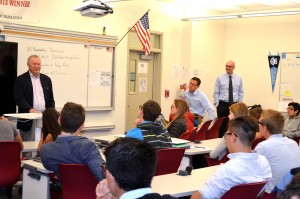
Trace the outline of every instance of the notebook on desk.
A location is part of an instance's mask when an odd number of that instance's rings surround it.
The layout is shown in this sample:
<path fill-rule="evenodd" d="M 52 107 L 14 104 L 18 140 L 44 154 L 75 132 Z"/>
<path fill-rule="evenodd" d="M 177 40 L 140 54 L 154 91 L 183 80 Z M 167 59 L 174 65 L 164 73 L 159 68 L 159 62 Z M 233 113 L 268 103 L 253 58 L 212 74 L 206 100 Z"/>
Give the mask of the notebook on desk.
<path fill-rule="evenodd" d="M 173 145 L 177 145 L 186 144 L 190 142 L 189 140 L 185 140 L 177 138 L 171 138 Z"/>

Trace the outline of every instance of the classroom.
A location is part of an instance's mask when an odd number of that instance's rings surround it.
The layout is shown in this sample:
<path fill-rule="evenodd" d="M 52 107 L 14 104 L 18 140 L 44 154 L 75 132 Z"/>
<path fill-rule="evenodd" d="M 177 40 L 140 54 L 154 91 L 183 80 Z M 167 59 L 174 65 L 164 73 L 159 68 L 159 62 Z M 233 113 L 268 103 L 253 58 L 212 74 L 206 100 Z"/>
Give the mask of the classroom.
<path fill-rule="evenodd" d="M 162 113 L 167 115 L 173 99 L 179 97 L 179 85 L 187 83 L 192 76 L 198 76 L 202 82 L 200 89 L 207 95 L 211 103 L 213 102 L 213 90 L 216 77 L 224 72 L 224 65 L 227 60 L 234 60 L 236 64 L 235 73 L 240 75 L 243 79 L 245 94 L 244 101 L 247 105 L 260 104 L 265 108 L 277 109 L 279 100 L 280 69 L 278 73 L 274 92 L 272 92 L 270 74 L 267 58 L 269 52 L 273 54 L 284 52 L 297 52 L 299 37 L 299 15 L 293 15 L 266 17 L 243 18 L 223 20 L 193 21 L 182 21 L 179 13 L 185 14 L 184 6 L 169 3 L 165 1 L 148 0 L 144 1 L 122 1 L 114 4 L 114 13 L 99 18 L 83 17 L 79 12 L 73 11 L 74 7 L 80 5 L 81 1 L 62 2 L 54 0 L 46 4 L 40 3 L 36 4 L 35 12 L 29 14 L 33 21 L 23 24 L 41 27 L 84 32 L 96 34 L 102 34 L 102 29 L 106 26 L 106 35 L 116 36 L 120 40 L 123 36 L 145 12 L 149 10 L 150 31 L 163 33 L 163 38 L 161 58 L 161 77 L 158 93 L 156 99 L 162 105 Z M 101 131 L 101 135 L 109 133 L 115 134 L 127 131 L 124 118 L 128 116 L 125 104 L 128 90 L 127 77 L 128 54 L 128 37 L 126 36 L 115 49 L 115 86 L 113 91 L 114 99 L 114 111 L 94 111 L 88 112 L 86 126 L 114 125 L 113 129 Z M 174 73 L 174 67 L 178 68 L 180 76 L 169 76 Z M 169 97 L 164 97 L 165 90 L 169 90 Z M 88 131 L 87 136 L 91 135 Z M 188 74 L 182 75 L 183 72 Z"/>
<path fill-rule="evenodd" d="M 71 96 L 78 96 L 78 103 L 86 102 L 90 94 L 97 105 L 93 106 L 84 105 L 86 112 L 85 126 L 82 134 L 87 137 L 108 136 L 123 134 L 134 126 L 134 120 L 137 116 L 140 106 L 149 99 L 157 101 L 161 107 L 161 113 L 168 117 L 173 100 L 180 97 L 180 85 L 184 84 L 188 85 L 191 77 L 199 77 L 201 81 L 200 90 L 205 93 L 212 106 L 214 101 L 213 95 L 215 83 L 217 76 L 224 74 L 226 61 L 232 60 L 236 63 L 234 73 L 239 75 L 243 79 L 244 95 L 243 102 L 248 106 L 259 104 L 265 109 L 273 109 L 286 113 L 280 108 L 282 97 L 286 97 L 290 101 L 300 102 L 300 98 L 297 92 L 299 84 L 298 76 L 300 69 L 295 69 L 293 73 L 287 74 L 282 71 L 282 58 L 279 66 L 273 91 L 268 60 L 268 55 L 275 55 L 296 54 L 300 53 L 299 45 L 300 41 L 300 14 L 290 15 L 273 16 L 210 20 L 190 21 L 185 19 L 202 16 L 212 16 L 225 15 L 221 12 L 172 0 L 131 0 L 107 1 L 107 5 L 112 7 L 113 13 L 97 18 L 82 16 L 75 8 L 82 4 L 82 0 L 63 1 L 53 0 L 46 3 L 35 0 L 22 3 L 31 6 L 33 11 L 24 13 L 24 20 L 6 19 L 0 12 L 0 41 L 19 41 L 26 43 L 26 38 L 10 36 L 7 31 L 12 27 L 27 29 L 60 32 L 84 37 L 91 41 L 94 35 L 96 43 L 91 42 L 91 46 L 95 45 L 94 52 L 98 51 L 96 45 L 104 46 L 109 54 L 109 60 L 98 60 L 96 55 L 91 59 L 85 50 L 76 53 L 83 57 L 82 62 L 73 64 L 81 68 L 73 71 L 74 75 L 63 83 L 57 78 L 56 82 L 62 83 L 62 87 L 53 90 L 59 90 L 59 94 L 54 92 L 54 99 L 58 101 L 57 110 L 61 110 L 63 105 L 69 100 L 64 101 L 64 85 L 78 87 L 78 93 L 72 91 Z M 91 81 L 82 75 L 82 70 L 87 69 L 91 60 L 95 63 L 102 62 L 109 63 L 109 86 L 103 86 L 106 90 L 98 90 L 87 92 L 85 87 L 91 87 Z M 135 24 L 148 11 L 151 36 L 151 52 L 150 56 L 145 56 L 141 44 L 132 28 Z M 300 0 L 289 0 L 285 10 L 300 11 Z M 80 40 L 69 43 L 63 41 L 58 47 L 63 46 L 67 49 L 77 51 L 77 45 Z M 18 63 L 18 75 L 26 71 L 26 62 Z M 140 74 L 151 72 L 152 78 L 148 80 Z M 282 90 L 286 83 L 289 94 L 284 95 Z M 39 45 L 48 45 L 49 40 L 45 39 Z M 4 1 L 0 1 L 0 10 L 5 7 Z M 20 51 L 18 56 L 22 56 L 22 61 L 26 58 Z M 252 4 L 264 4 L 257 0 Z M 270 12 L 261 8 L 258 12 Z M 133 75 L 132 67 L 135 63 L 135 70 Z M 202 120 L 208 120 L 207 113 Z M 41 61 L 43 66 L 43 57 Z"/>

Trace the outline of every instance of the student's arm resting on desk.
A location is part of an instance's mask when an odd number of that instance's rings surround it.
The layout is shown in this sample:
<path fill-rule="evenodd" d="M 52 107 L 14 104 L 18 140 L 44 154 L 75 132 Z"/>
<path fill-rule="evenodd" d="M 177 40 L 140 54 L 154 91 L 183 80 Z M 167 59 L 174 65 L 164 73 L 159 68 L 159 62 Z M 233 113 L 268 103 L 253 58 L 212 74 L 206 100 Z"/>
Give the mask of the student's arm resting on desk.
<path fill-rule="evenodd" d="M 227 148 L 225 138 L 223 137 L 214 150 L 211 151 L 209 155 L 210 157 L 216 159 L 218 158 L 219 160 L 223 158 L 223 157 L 227 152 Z"/>
<path fill-rule="evenodd" d="M 171 137 L 179 138 L 181 134 L 183 134 L 185 132 L 186 128 L 186 123 L 184 117 L 182 121 L 182 119 L 176 119 L 171 125 L 170 127 L 169 125 L 168 131 Z"/>

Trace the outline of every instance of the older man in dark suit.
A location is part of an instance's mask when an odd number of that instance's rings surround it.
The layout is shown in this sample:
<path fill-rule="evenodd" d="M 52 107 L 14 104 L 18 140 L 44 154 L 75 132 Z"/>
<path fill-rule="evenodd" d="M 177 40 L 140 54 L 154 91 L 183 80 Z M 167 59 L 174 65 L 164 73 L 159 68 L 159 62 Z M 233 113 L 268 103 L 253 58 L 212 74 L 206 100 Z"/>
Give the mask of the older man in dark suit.
<path fill-rule="evenodd" d="M 55 107 L 55 103 L 53 95 L 52 84 L 51 79 L 46 75 L 40 73 L 41 67 L 41 60 L 39 56 L 35 55 L 30 55 L 27 61 L 27 65 L 29 70 L 16 78 L 14 89 L 14 93 L 15 101 L 18 107 L 18 113 L 37 113 L 41 112 L 47 108 Z M 35 139 L 34 130 L 34 126 L 32 120 L 26 121 L 21 121 L 19 120 L 17 124 L 17 128 L 21 130 L 21 136 L 24 141 L 30 141 Z"/>

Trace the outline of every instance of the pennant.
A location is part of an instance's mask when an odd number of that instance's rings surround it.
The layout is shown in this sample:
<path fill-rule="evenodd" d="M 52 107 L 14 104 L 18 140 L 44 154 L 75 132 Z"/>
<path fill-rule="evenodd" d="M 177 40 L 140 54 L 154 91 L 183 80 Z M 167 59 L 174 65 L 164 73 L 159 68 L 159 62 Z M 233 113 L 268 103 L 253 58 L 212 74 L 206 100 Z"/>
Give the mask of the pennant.
<path fill-rule="evenodd" d="M 271 78 L 272 92 L 273 93 L 274 91 L 277 75 L 280 58 L 280 55 L 269 55 L 268 58 L 269 65 Z"/>

